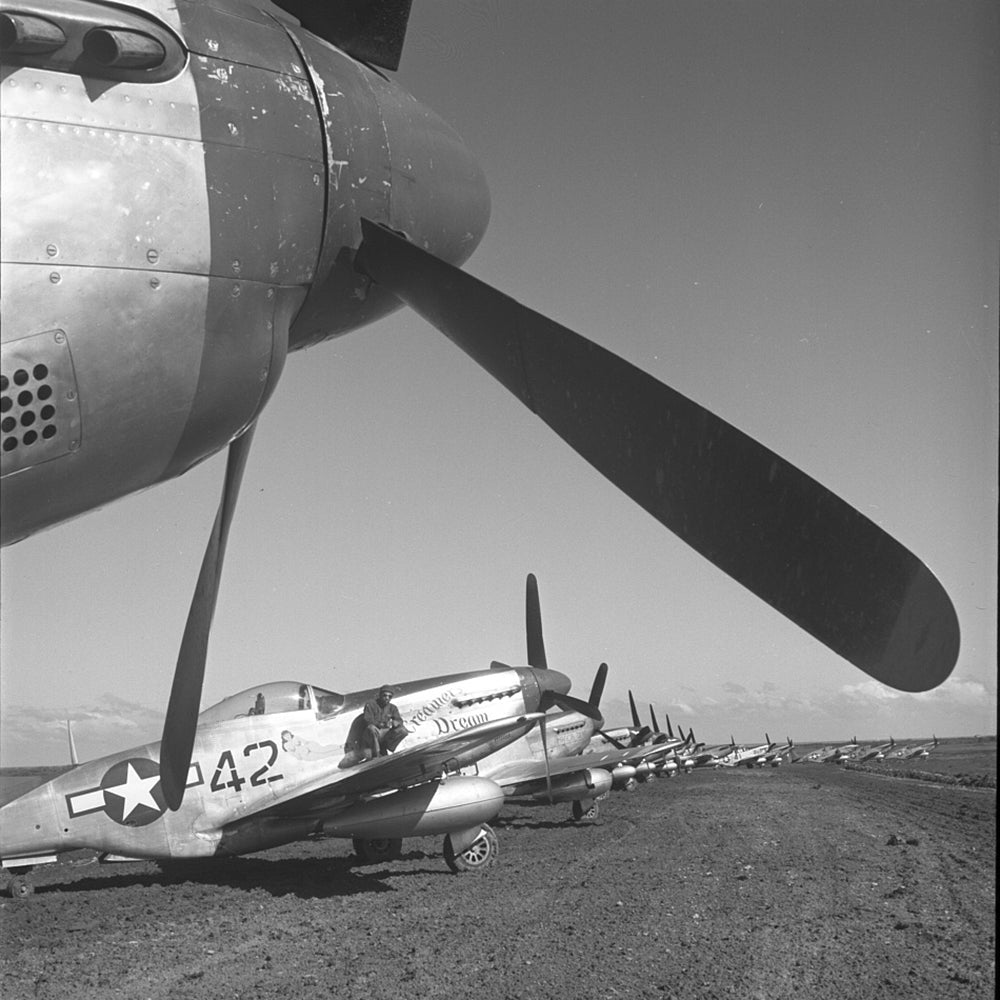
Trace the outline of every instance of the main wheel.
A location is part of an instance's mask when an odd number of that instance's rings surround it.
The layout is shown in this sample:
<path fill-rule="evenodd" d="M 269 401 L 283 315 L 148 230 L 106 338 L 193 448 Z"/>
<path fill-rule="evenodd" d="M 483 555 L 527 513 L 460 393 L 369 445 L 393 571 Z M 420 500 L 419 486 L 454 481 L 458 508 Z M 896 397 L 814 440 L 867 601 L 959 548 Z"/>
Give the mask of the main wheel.
<path fill-rule="evenodd" d="M 581 800 L 573 800 L 571 808 L 573 820 L 578 822 L 585 819 L 592 820 L 598 820 L 600 809 L 599 805 L 595 800 L 586 808 Z"/>
<path fill-rule="evenodd" d="M 355 837 L 352 842 L 356 854 L 361 862 L 367 864 L 376 864 L 394 861 L 400 859 L 402 852 L 402 838 L 365 838 Z"/>
<path fill-rule="evenodd" d="M 482 828 L 482 832 L 475 842 L 463 852 L 457 854 L 453 849 L 450 835 L 446 836 L 444 842 L 444 857 L 449 867 L 455 872 L 479 871 L 491 866 L 495 861 L 498 855 L 499 847 L 498 838 L 491 827 L 485 824 Z"/>

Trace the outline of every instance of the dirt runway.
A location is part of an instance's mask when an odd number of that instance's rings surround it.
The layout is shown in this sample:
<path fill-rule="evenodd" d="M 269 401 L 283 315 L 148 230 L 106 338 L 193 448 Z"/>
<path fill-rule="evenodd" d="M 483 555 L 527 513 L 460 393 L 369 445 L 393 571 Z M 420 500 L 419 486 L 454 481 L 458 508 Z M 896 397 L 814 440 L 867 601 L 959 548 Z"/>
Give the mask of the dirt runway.
<path fill-rule="evenodd" d="M 362 998 L 366 1000 L 603 997 L 765 1000 L 994 998 L 996 790 L 955 787 L 798 763 L 778 769 L 704 771 L 649 783 L 606 800 L 598 824 L 567 823 L 569 807 L 508 804 L 495 824 L 502 850 L 496 867 L 477 875 L 451 875 L 435 839 L 406 841 L 402 861 L 365 870 L 354 866 L 349 841 L 313 841 L 183 872 L 164 872 L 150 862 L 101 867 L 81 856 L 37 872 L 37 891 L 29 901 L 0 900 L 0 994 L 4 1000 L 98 998 Z"/>

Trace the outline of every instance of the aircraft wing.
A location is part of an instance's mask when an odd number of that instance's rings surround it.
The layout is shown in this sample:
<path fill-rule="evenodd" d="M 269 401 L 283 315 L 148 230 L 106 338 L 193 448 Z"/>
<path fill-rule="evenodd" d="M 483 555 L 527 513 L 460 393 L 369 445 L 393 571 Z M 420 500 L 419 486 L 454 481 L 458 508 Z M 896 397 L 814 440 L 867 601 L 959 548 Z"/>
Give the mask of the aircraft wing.
<path fill-rule="evenodd" d="M 591 769 L 610 769 L 620 764 L 633 762 L 641 757 L 636 751 L 628 749 L 586 753 L 570 756 L 550 758 L 547 772 L 544 759 L 528 759 L 511 761 L 494 770 L 483 769 L 480 773 L 503 787 L 521 784 L 546 778 L 546 773 L 551 777 Z"/>
<path fill-rule="evenodd" d="M 304 785 L 298 785 L 288 797 L 269 804 L 257 814 L 302 816 L 342 806 L 346 800 L 423 783 L 438 777 L 446 771 L 452 771 L 473 763 L 529 732 L 542 717 L 542 713 L 530 713 L 520 717 L 492 721 L 343 769 L 333 768 Z"/>

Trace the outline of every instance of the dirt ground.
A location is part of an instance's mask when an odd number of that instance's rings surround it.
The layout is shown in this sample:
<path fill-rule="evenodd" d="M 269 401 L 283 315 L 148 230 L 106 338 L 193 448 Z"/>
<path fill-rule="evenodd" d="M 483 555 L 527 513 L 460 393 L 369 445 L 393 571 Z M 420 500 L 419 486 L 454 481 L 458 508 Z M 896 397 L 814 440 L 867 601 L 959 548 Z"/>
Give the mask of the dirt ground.
<path fill-rule="evenodd" d="M 611 796 L 598 823 L 572 825 L 566 806 L 508 804 L 495 824 L 502 852 L 496 866 L 480 874 L 451 875 L 436 839 L 406 841 L 402 861 L 366 869 L 355 867 L 347 840 L 312 841 L 183 872 L 166 873 L 150 862 L 100 866 L 81 855 L 37 872 L 37 891 L 28 901 L 0 900 L 0 997 L 21 998 L 369 998 L 607 998 L 831 998 L 994 998 L 996 791 L 895 778 L 815 764 L 796 764 L 777 769 L 700 771 Z"/>

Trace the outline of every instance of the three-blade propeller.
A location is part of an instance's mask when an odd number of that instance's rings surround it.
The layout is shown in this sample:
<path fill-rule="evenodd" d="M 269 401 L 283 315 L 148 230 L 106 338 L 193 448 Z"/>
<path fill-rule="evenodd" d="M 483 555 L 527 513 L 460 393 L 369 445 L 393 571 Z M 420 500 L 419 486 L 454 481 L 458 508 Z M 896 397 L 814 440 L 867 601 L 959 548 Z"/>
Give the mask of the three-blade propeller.
<path fill-rule="evenodd" d="M 880 527 L 814 479 L 722 419 L 611 352 L 539 314 L 373 222 L 362 220 L 363 241 L 355 257 L 355 268 L 417 311 L 505 386 L 591 464 L 697 552 L 834 651 L 881 682 L 906 691 L 924 691 L 941 683 L 953 669 L 959 650 L 959 628 L 952 602 L 928 568 Z"/>

